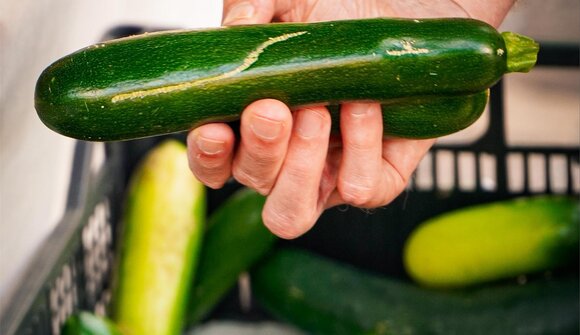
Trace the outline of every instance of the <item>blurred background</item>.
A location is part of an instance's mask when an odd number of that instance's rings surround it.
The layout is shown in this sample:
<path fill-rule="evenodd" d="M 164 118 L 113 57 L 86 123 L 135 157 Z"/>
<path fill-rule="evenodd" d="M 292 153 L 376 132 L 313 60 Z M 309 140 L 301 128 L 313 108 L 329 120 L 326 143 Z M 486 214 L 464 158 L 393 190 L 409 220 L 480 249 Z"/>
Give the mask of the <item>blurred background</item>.
<path fill-rule="evenodd" d="M 99 40 L 108 29 L 120 24 L 133 24 L 164 28 L 190 28 L 218 26 L 221 18 L 222 3 L 218 0 L 168 0 L 163 2 L 151 0 L 107 0 L 95 1 L 61 0 L 0 0 L 0 313 L 9 303 L 6 298 L 18 283 L 24 271 L 40 245 L 58 222 L 64 211 L 71 170 L 74 141 L 51 132 L 39 121 L 33 106 L 33 97 L 35 81 L 42 70 L 56 59 Z M 536 145 L 578 147 L 580 139 L 580 74 L 578 70 L 541 69 L 526 75 L 509 75 L 504 82 L 510 94 L 506 98 L 506 120 L 508 145 L 532 144 Z M 528 35 L 540 41 L 580 41 L 580 0 L 522 0 L 517 3 L 501 28 Z M 486 128 L 486 116 L 479 121 L 461 133 L 441 139 L 442 143 L 456 143 L 475 140 Z M 577 165 L 573 173 L 576 188 L 580 182 L 580 173 Z M 103 156 L 97 149 L 94 153 L 96 165 Z M 537 168 L 542 169 L 543 163 L 538 161 Z M 532 180 L 535 165 L 532 160 Z"/>

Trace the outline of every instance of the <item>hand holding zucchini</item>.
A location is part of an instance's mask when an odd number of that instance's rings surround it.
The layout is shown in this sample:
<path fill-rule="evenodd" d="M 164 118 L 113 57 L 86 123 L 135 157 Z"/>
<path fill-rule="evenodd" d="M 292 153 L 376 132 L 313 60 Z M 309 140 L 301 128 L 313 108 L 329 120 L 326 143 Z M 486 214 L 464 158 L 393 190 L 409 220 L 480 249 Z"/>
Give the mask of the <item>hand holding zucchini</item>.
<path fill-rule="evenodd" d="M 236 120 L 245 106 L 258 99 L 271 98 L 280 100 L 292 107 L 317 104 L 337 104 L 344 101 L 376 101 L 384 104 L 383 112 L 387 116 L 392 108 L 399 110 L 388 119 L 393 128 L 386 127 L 384 133 L 402 137 L 423 138 L 443 135 L 465 128 L 480 115 L 485 105 L 486 91 L 507 72 L 526 72 L 534 66 L 538 45 L 528 38 L 511 33 L 500 34 L 492 27 L 480 21 L 469 19 L 423 19 L 419 20 L 382 18 L 328 22 L 271 24 L 188 31 L 176 31 L 146 34 L 93 45 L 56 61 L 41 74 L 36 86 L 35 105 L 40 119 L 50 128 L 64 135 L 85 140 L 103 141 L 131 139 L 187 130 L 207 122 Z M 415 126 L 413 120 L 432 117 L 441 113 L 451 113 L 444 123 Z"/>

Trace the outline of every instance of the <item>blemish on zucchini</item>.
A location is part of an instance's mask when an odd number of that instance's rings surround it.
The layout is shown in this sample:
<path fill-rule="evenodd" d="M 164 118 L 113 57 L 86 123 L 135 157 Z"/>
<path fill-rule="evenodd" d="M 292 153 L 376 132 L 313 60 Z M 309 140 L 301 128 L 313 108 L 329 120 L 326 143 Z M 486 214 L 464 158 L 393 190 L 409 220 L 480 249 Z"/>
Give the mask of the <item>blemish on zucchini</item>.
<path fill-rule="evenodd" d="M 248 54 L 247 58 L 244 59 L 241 65 L 230 71 L 214 76 L 198 79 L 191 81 L 148 89 L 115 95 L 111 100 L 112 103 L 116 103 L 124 100 L 142 98 L 149 96 L 168 93 L 185 90 L 192 87 L 199 86 L 212 82 L 231 77 L 247 69 L 259 59 L 260 54 L 264 52 L 266 48 L 274 44 L 285 41 L 291 38 L 305 34 L 308 31 L 299 31 L 301 32 L 289 33 L 270 38 L 261 44 L 255 49 Z"/>
<path fill-rule="evenodd" d="M 295 299 L 303 299 L 304 297 L 304 293 L 300 288 L 293 286 L 289 288 L 289 295 Z"/>
<path fill-rule="evenodd" d="M 422 54 L 427 53 L 430 51 L 428 49 L 424 48 L 416 48 L 413 46 L 414 42 L 412 41 L 402 40 L 404 41 L 401 41 L 402 50 L 386 50 L 386 54 L 393 56 L 400 56 L 410 54 Z"/>

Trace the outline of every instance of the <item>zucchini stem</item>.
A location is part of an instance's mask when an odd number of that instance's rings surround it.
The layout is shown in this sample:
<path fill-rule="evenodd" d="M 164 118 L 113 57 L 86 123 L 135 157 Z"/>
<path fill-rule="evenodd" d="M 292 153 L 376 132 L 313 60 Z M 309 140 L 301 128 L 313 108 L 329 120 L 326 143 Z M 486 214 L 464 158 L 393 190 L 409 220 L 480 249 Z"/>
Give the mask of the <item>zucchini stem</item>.
<path fill-rule="evenodd" d="M 533 68 L 536 63 L 539 50 L 539 44 L 532 39 L 528 37 L 511 32 L 503 32 L 501 34 L 505 43 L 507 55 L 507 73 L 514 72 L 528 72 Z"/>

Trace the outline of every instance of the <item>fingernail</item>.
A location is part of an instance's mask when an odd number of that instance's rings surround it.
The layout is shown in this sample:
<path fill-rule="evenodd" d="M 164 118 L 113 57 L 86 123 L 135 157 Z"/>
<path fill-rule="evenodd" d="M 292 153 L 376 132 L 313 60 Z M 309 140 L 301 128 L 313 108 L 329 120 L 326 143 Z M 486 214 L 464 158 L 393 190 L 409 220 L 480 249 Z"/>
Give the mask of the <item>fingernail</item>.
<path fill-rule="evenodd" d="M 223 151 L 224 150 L 225 142 L 217 140 L 209 139 L 198 135 L 196 139 L 196 143 L 199 149 L 204 153 L 210 155 L 214 155 L 219 153 Z"/>
<path fill-rule="evenodd" d="M 305 139 L 312 138 L 319 135 L 322 131 L 323 125 L 324 120 L 322 115 L 318 112 L 309 110 L 303 110 L 299 112 L 297 123 L 297 131 L 298 135 Z"/>
<path fill-rule="evenodd" d="M 250 125 L 251 129 L 257 137 L 266 140 L 272 140 L 278 137 L 281 133 L 283 128 L 283 122 L 266 118 L 259 116 L 253 116 Z"/>
<path fill-rule="evenodd" d="M 369 105 L 365 104 L 355 104 L 353 103 L 350 109 L 350 111 L 351 115 L 356 116 L 363 116 L 369 113 L 370 109 Z"/>
<path fill-rule="evenodd" d="M 223 25 L 229 25 L 238 21 L 245 20 L 253 17 L 255 12 L 255 8 L 251 3 L 246 1 L 242 1 L 235 5 L 229 10 L 227 14 L 223 20 Z"/>

